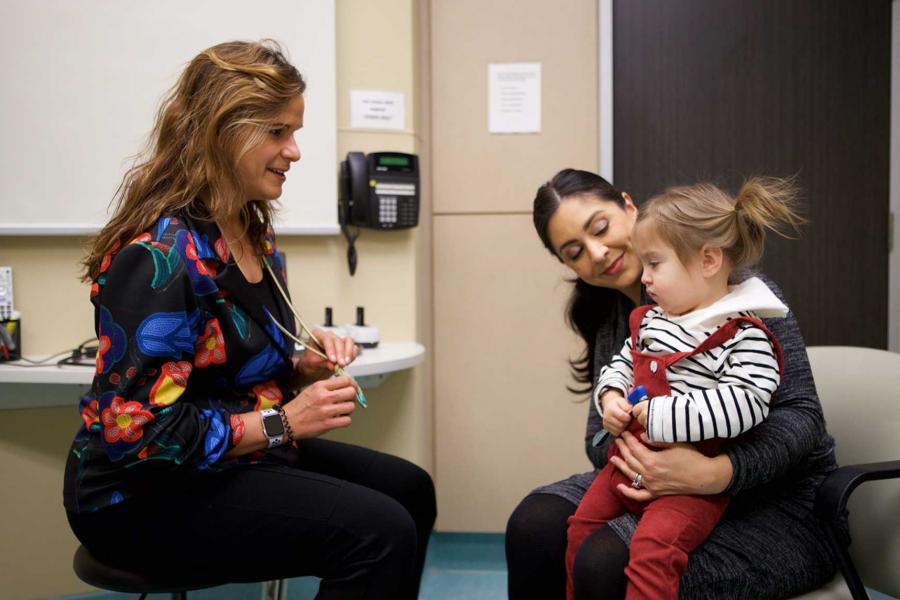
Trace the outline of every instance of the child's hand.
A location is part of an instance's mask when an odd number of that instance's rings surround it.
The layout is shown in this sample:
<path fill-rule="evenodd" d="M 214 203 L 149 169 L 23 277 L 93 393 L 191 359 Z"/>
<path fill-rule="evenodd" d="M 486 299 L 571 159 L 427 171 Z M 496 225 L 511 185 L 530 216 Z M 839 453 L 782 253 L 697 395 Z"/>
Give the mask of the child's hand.
<path fill-rule="evenodd" d="M 621 391 L 614 389 L 609 389 L 603 393 L 600 399 L 603 410 L 603 425 L 604 429 L 614 435 L 618 436 L 626 429 L 632 418 L 632 407 L 625 398 Z"/>
<path fill-rule="evenodd" d="M 649 401 L 642 401 L 632 407 L 632 416 L 640 423 L 642 427 L 647 428 L 648 410 Z"/>

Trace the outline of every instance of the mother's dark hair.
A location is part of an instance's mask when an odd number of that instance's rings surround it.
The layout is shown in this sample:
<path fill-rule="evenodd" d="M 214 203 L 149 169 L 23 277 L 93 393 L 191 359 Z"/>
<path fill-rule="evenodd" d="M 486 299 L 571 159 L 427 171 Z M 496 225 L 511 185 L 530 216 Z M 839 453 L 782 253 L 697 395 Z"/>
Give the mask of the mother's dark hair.
<path fill-rule="evenodd" d="M 578 388 L 568 387 L 575 393 L 590 392 L 595 378 L 593 358 L 597 332 L 601 324 L 611 318 L 616 295 L 622 293 L 616 290 L 594 286 L 576 278 L 566 309 L 566 322 L 586 343 L 585 351 L 577 358 L 569 360 L 576 382 L 585 385 Z M 573 169 L 563 169 L 538 189 L 533 206 L 533 222 L 540 239 L 553 256 L 562 261 L 550 241 L 548 228 L 550 220 L 562 202 L 571 197 L 588 196 L 616 203 L 621 208 L 625 208 L 625 201 L 622 193 L 601 176 L 591 172 Z"/>

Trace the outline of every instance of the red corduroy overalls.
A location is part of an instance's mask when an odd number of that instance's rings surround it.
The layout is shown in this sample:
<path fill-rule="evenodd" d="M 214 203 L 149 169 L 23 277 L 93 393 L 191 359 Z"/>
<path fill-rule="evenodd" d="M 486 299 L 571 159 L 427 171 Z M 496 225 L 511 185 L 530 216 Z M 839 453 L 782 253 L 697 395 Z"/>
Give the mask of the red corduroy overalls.
<path fill-rule="evenodd" d="M 585 538 L 614 518 L 628 512 L 642 516 L 630 544 L 630 560 L 625 572 L 628 578 L 626 600 L 660 600 L 678 597 L 681 578 L 686 571 L 689 554 L 706 539 L 720 519 L 728 503 L 728 497 L 723 495 L 695 495 L 664 496 L 648 502 L 639 502 L 623 496 L 617 489 L 618 484 L 632 485 L 632 481 L 609 462 L 599 473 L 581 501 L 574 515 L 569 518 L 568 541 L 566 553 L 567 597 L 573 599 L 572 566 L 578 549 Z M 671 391 L 666 374 L 667 368 L 683 359 L 722 345 L 737 333 L 742 322 L 752 323 L 765 332 L 775 348 L 779 371 L 783 369 L 782 352 L 777 340 L 758 318 L 736 317 L 727 321 L 693 351 L 659 355 L 644 354 L 637 350 L 638 331 L 646 313 L 654 306 L 637 307 L 630 315 L 634 385 L 645 385 L 649 398 L 670 395 Z M 721 440 L 711 439 L 695 444 L 706 455 L 717 455 Z M 634 418 L 626 429 L 638 438 L 645 430 Z M 619 456 L 618 447 L 614 442 L 609 448 L 608 457 Z"/>

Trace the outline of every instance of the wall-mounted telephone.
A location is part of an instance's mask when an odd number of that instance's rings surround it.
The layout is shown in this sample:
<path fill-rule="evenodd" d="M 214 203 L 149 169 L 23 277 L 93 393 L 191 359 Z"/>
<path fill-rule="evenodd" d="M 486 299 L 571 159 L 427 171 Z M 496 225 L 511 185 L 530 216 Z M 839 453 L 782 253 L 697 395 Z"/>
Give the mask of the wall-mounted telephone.
<path fill-rule="evenodd" d="M 418 223 L 419 201 L 419 173 L 417 156 L 398 152 L 379 152 L 367 154 L 359 152 L 350 152 L 341 164 L 340 224 L 379 229 L 401 229 L 415 227 Z"/>
<path fill-rule="evenodd" d="M 348 263 L 351 275 L 355 274 L 357 259 L 354 243 L 360 232 L 351 235 L 349 227 L 353 226 L 386 230 L 404 229 L 417 226 L 419 213 L 419 178 L 418 159 L 416 155 L 397 152 L 378 152 L 367 154 L 359 152 L 349 152 L 340 167 L 339 210 L 339 220 L 342 231 L 348 242 Z"/>

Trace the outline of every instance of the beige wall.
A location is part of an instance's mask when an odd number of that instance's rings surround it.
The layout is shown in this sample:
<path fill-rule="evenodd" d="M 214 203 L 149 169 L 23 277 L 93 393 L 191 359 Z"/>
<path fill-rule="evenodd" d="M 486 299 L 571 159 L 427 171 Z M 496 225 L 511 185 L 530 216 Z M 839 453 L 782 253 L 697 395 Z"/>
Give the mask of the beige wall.
<path fill-rule="evenodd" d="M 0 504 L 6 511 L 0 525 L 0 586 L 4 598 L 44 597 L 90 590 L 71 572 L 71 557 L 77 544 L 66 523 L 61 503 L 62 470 L 68 445 L 78 425 L 76 388 L 61 386 L 53 392 L 72 408 L 0 411 Z M 415 26 L 414 0 L 337 0 L 338 160 L 349 150 L 380 150 L 419 151 L 415 127 L 419 122 Z M 430 264 L 423 248 L 430 245 L 427 227 L 396 233 L 364 231 L 358 243 L 359 269 L 352 279 L 347 272 L 343 237 L 297 237 L 280 239 L 280 248 L 287 253 L 291 292 L 301 312 L 311 321 L 320 321 L 325 305 L 332 305 L 339 323 L 353 320 L 357 304 L 365 305 L 368 320 L 380 326 L 384 340 L 427 340 L 430 304 L 421 302 Z M 42 354 L 68 348 L 93 335 L 93 316 L 86 286 L 77 283 L 77 264 L 83 239 L 0 237 L 0 263 L 14 268 L 16 304 L 23 314 L 23 345 L 29 354 Z M 430 386 L 426 382 L 427 365 L 389 377 L 383 386 L 366 392 L 371 406 L 357 417 L 353 427 L 332 436 L 398 454 L 432 470 Z M 395 133 L 349 130 L 349 89 L 376 89 L 406 93 L 407 127 Z M 309 106 L 307 118 L 315 118 L 315 106 Z M 302 69 L 303 58 L 293 57 Z"/>
<path fill-rule="evenodd" d="M 550 3 L 537 0 L 460 0 L 432 2 L 432 97 L 435 409 L 436 471 L 440 530 L 502 532 L 510 512 L 531 488 L 588 468 L 582 441 L 587 407 L 564 389 L 570 380 L 565 359 L 580 351 L 573 335 L 563 325 L 563 309 L 570 285 L 563 283 L 563 269 L 544 251 L 531 225 L 531 204 L 537 187 L 560 168 L 571 166 L 595 170 L 598 164 L 597 77 L 597 21 L 595 0 Z M 487 67 L 491 62 L 540 62 L 542 66 L 542 132 L 528 135 L 492 135 L 487 132 Z"/>

